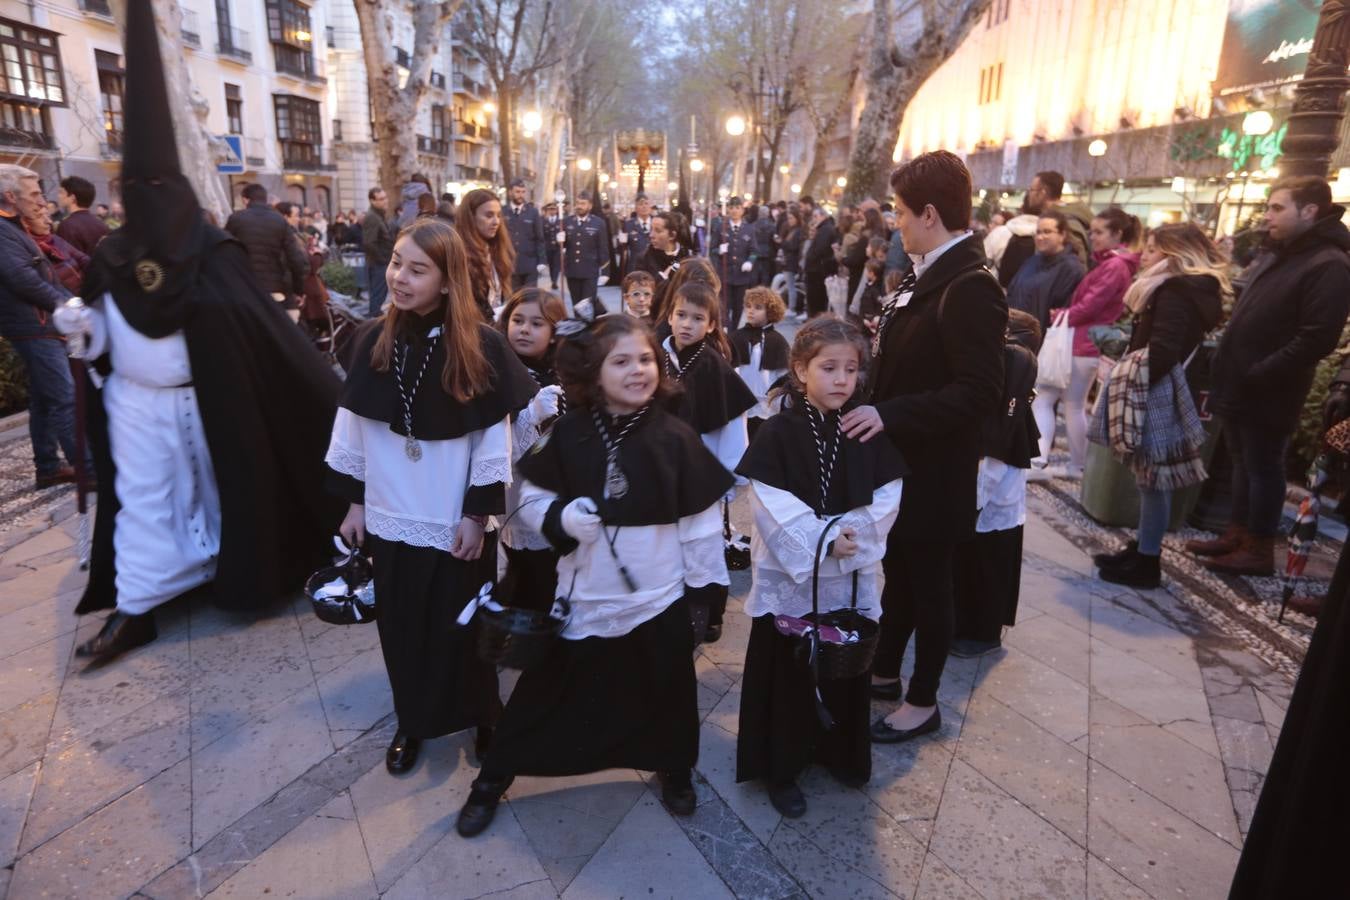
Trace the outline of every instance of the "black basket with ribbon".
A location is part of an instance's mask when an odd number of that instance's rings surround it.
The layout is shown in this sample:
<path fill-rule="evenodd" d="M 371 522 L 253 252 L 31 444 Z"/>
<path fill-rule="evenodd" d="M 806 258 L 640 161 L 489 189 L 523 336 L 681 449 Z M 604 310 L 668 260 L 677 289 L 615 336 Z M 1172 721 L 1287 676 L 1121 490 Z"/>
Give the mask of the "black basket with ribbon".
<path fill-rule="evenodd" d="M 372 565 L 360 552 L 358 548 L 348 548 L 340 538 L 335 538 L 334 544 L 346 558 L 336 565 L 320 568 L 307 581 L 304 590 L 311 603 L 311 607 L 316 616 L 324 622 L 337 625 L 364 624 L 375 621 L 377 616 Z"/>
<path fill-rule="evenodd" d="M 733 534 L 729 518 L 729 501 L 723 500 L 724 522 L 724 548 L 726 567 L 732 571 L 741 571 L 749 568 L 751 564 L 751 548 L 749 540 L 745 535 Z"/>
<path fill-rule="evenodd" d="M 546 659 L 571 618 L 570 601 L 566 598 L 557 598 L 548 612 L 503 606 L 492 599 L 490 583 L 486 583 L 467 605 L 458 620 L 460 625 L 467 625 L 476 614 L 478 621 L 477 654 L 483 662 L 520 670 L 530 669 Z"/>

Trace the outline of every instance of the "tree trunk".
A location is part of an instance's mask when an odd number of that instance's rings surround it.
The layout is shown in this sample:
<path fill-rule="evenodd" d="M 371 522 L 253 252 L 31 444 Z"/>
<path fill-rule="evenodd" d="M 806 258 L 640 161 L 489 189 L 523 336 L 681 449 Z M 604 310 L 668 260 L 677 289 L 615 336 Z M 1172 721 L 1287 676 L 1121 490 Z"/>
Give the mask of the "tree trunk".
<path fill-rule="evenodd" d="M 227 158 L 228 149 L 222 140 L 207 129 L 209 104 L 196 88 L 191 76 L 181 38 L 181 10 L 175 0 L 152 0 L 152 5 L 180 164 L 203 209 L 213 214 L 222 226 L 230 213 L 231 202 L 217 171 L 217 164 Z M 126 9 L 124 0 L 118 0 L 112 7 L 119 30 L 125 37 Z"/>
<path fill-rule="evenodd" d="M 824 182 L 827 172 L 828 147 L 837 123 L 833 116 L 826 122 L 824 127 L 816 131 L 813 149 L 811 166 L 806 177 L 802 182 L 803 192 L 807 194 L 822 195 L 828 192 L 824 188 Z"/>
<path fill-rule="evenodd" d="M 873 0 L 872 39 L 867 62 L 865 104 L 854 134 L 844 198 L 846 202 L 857 202 L 868 197 L 883 199 L 890 191 L 887 183 L 900 124 L 908 103 L 933 71 L 954 52 L 992 0 L 956 0 L 940 6 L 935 2 L 911 5 L 897 24 L 892 18 L 892 0 Z M 893 42 L 897 27 L 902 34 L 900 42 Z"/>
<path fill-rule="evenodd" d="M 512 79 L 508 79 L 497 85 L 497 97 L 499 132 L 499 158 L 501 184 L 509 185 L 514 175 L 512 162 L 513 140 L 513 126 L 515 115 L 516 87 Z"/>
<path fill-rule="evenodd" d="M 405 14 L 404 8 L 389 0 L 354 0 L 360 30 L 373 123 L 373 133 L 379 164 L 379 181 L 391 200 L 391 207 L 396 207 L 404 185 L 409 182 L 417 167 L 417 113 L 427 89 L 432 62 L 438 56 L 443 29 L 463 0 L 432 2 L 413 0 L 414 34 L 409 74 L 405 85 L 400 89 L 393 31 L 393 16 Z"/>

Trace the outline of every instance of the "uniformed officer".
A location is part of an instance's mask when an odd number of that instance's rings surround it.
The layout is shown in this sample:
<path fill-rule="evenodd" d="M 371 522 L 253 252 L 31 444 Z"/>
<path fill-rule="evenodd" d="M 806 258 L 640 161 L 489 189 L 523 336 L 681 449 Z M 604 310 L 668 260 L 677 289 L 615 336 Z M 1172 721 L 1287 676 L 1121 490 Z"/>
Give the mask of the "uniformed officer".
<path fill-rule="evenodd" d="M 610 243 L 609 230 L 602 218 L 592 213 L 592 200 L 590 192 L 578 192 L 575 204 L 575 214 L 564 219 L 564 230 L 557 235 L 558 242 L 563 244 L 563 263 L 567 289 L 574 307 L 585 300 L 591 300 L 596 314 L 601 315 L 607 311 L 598 296 L 598 287 L 607 283 L 610 269 Z"/>
<path fill-rule="evenodd" d="M 713 247 L 712 260 L 722 278 L 727 302 L 728 328 L 733 330 L 739 326 L 745 290 L 756 282 L 755 269 L 756 256 L 753 229 L 743 221 L 743 202 L 739 196 L 732 196 L 728 202 L 726 216 L 719 221 L 718 229 L 710 240 L 716 242 Z"/>
<path fill-rule="evenodd" d="M 543 216 L 533 204 L 528 202 L 525 181 L 519 177 L 511 181 L 508 193 L 508 203 L 503 211 L 508 233 L 515 250 L 515 264 L 511 279 L 511 292 L 533 285 L 532 280 L 549 274 Z"/>
<path fill-rule="evenodd" d="M 636 269 L 650 246 L 650 239 L 652 223 L 652 205 L 646 194 L 639 194 L 636 199 L 634 215 L 624 221 L 619 238 L 625 249 L 625 260 L 623 269 L 625 275 Z"/>
<path fill-rule="evenodd" d="M 559 214 L 557 202 L 549 201 L 543 206 L 544 227 L 547 238 L 545 242 L 548 268 L 551 289 L 557 291 L 560 270 L 561 250 L 554 237 L 561 229 L 562 220 Z"/>

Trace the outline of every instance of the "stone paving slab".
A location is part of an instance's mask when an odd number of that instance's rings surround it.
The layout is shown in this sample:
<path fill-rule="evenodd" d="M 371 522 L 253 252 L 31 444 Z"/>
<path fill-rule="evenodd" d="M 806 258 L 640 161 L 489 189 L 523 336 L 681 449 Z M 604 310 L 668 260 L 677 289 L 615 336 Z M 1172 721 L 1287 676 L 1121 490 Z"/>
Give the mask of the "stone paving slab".
<path fill-rule="evenodd" d="M 950 660 L 939 694 L 944 724 L 937 734 L 906 745 L 874 748 L 874 779 L 862 789 L 846 788 L 815 768 L 802 777 L 808 815 L 786 822 L 773 809 L 761 784 L 735 784 L 735 742 L 748 620 L 739 610 L 749 577 L 736 572 L 724 638 L 696 657 L 702 724 L 697 813 L 687 820 L 669 817 L 649 774 L 618 770 L 564 779 L 518 779 L 486 836 L 466 842 L 453 833 L 454 818 L 476 773 L 469 733 L 429 741 L 415 770 L 397 779 L 383 771 L 383 749 L 395 726 L 375 628 L 324 626 L 298 600 L 261 615 L 229 615 L 192 596 L 163 611 L 160 641 L 92 673 L 71 657 L 74 642 L 99 628 L 98 616 L 79 621 L 71 614 L 83 577 L 68 556 L 71 522 L 37 530 L 0 552 L 0 625 L 10 629 L 0 648 L 0 856 L 0 897 L 204 896 L 581 897 L 1215 897 L 1225 893 L 1292 687 L 1289 678 L 1168 591 L 1134 592 L 1096 582 L 1086 553 L 1035 514 L 1028 522 L 1020 620 L 998 652 L 977 660 Z M 877 701 L 877 716 L 896 705 Z"/>

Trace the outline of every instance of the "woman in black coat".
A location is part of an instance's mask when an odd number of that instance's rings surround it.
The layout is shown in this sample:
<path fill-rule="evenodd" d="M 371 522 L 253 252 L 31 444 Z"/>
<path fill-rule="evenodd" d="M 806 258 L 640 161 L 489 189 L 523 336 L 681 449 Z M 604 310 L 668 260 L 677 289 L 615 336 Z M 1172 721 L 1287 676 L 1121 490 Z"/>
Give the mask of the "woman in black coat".
<path fill-rule="evenodd" d="M 785 211 L 776 240 L 783 255 L 782 272 L 787 273 L 787 307 L 794 312 L 801 312 L 801 306 L 797 294 L 797 277 L 800 270 L 805 233 L 805 229 L 800 208 L 794 204 Z"/>
<path fill-rule="evenodd" d="M 893 440 L 912 468 L 883 563 L 886 579 L 882 598 L 881 639 L 873 666 L 873 696 L 901 698 L 900 664 L 911 634 L 916 635 L 916 663 L 904 704 L 892 715 L 873 724 L 873 741 L 895 744 L 936 730 L 941 724 L 936 695 L 953 632 L 953 559 L 956 545 L 975 536 L 976 484 L 981 447 L 981 422 L 996 411 L 1002 399 L 1004 336 L 1008 315 L 1002 289 L 986 267 L 981 241 L 966 231 L 971 211 L 971 176 L 957 156 L 943 150 L 920 156 L 893 172 L 890 183 L 897 197 L 897 224 L 909 253 L 918 260 L 880 319 L 876 355 L 869 374 L 872 404 L 849 411 L 841 422 L 849 437 Z"/>
<path fill-rule="evenodd" d="M 678 270 L 680 262 L 692 255 L 692 250 L 688 245 L 688 229 L 683 216 L 676 212 L 657 212 L 653 213 L 649 247 L 634 263 L 634 270 L 649 272 L 656 281 L 652 307 L 653 311 L 665 310 L 664 301 L 671 281 Z"/>

